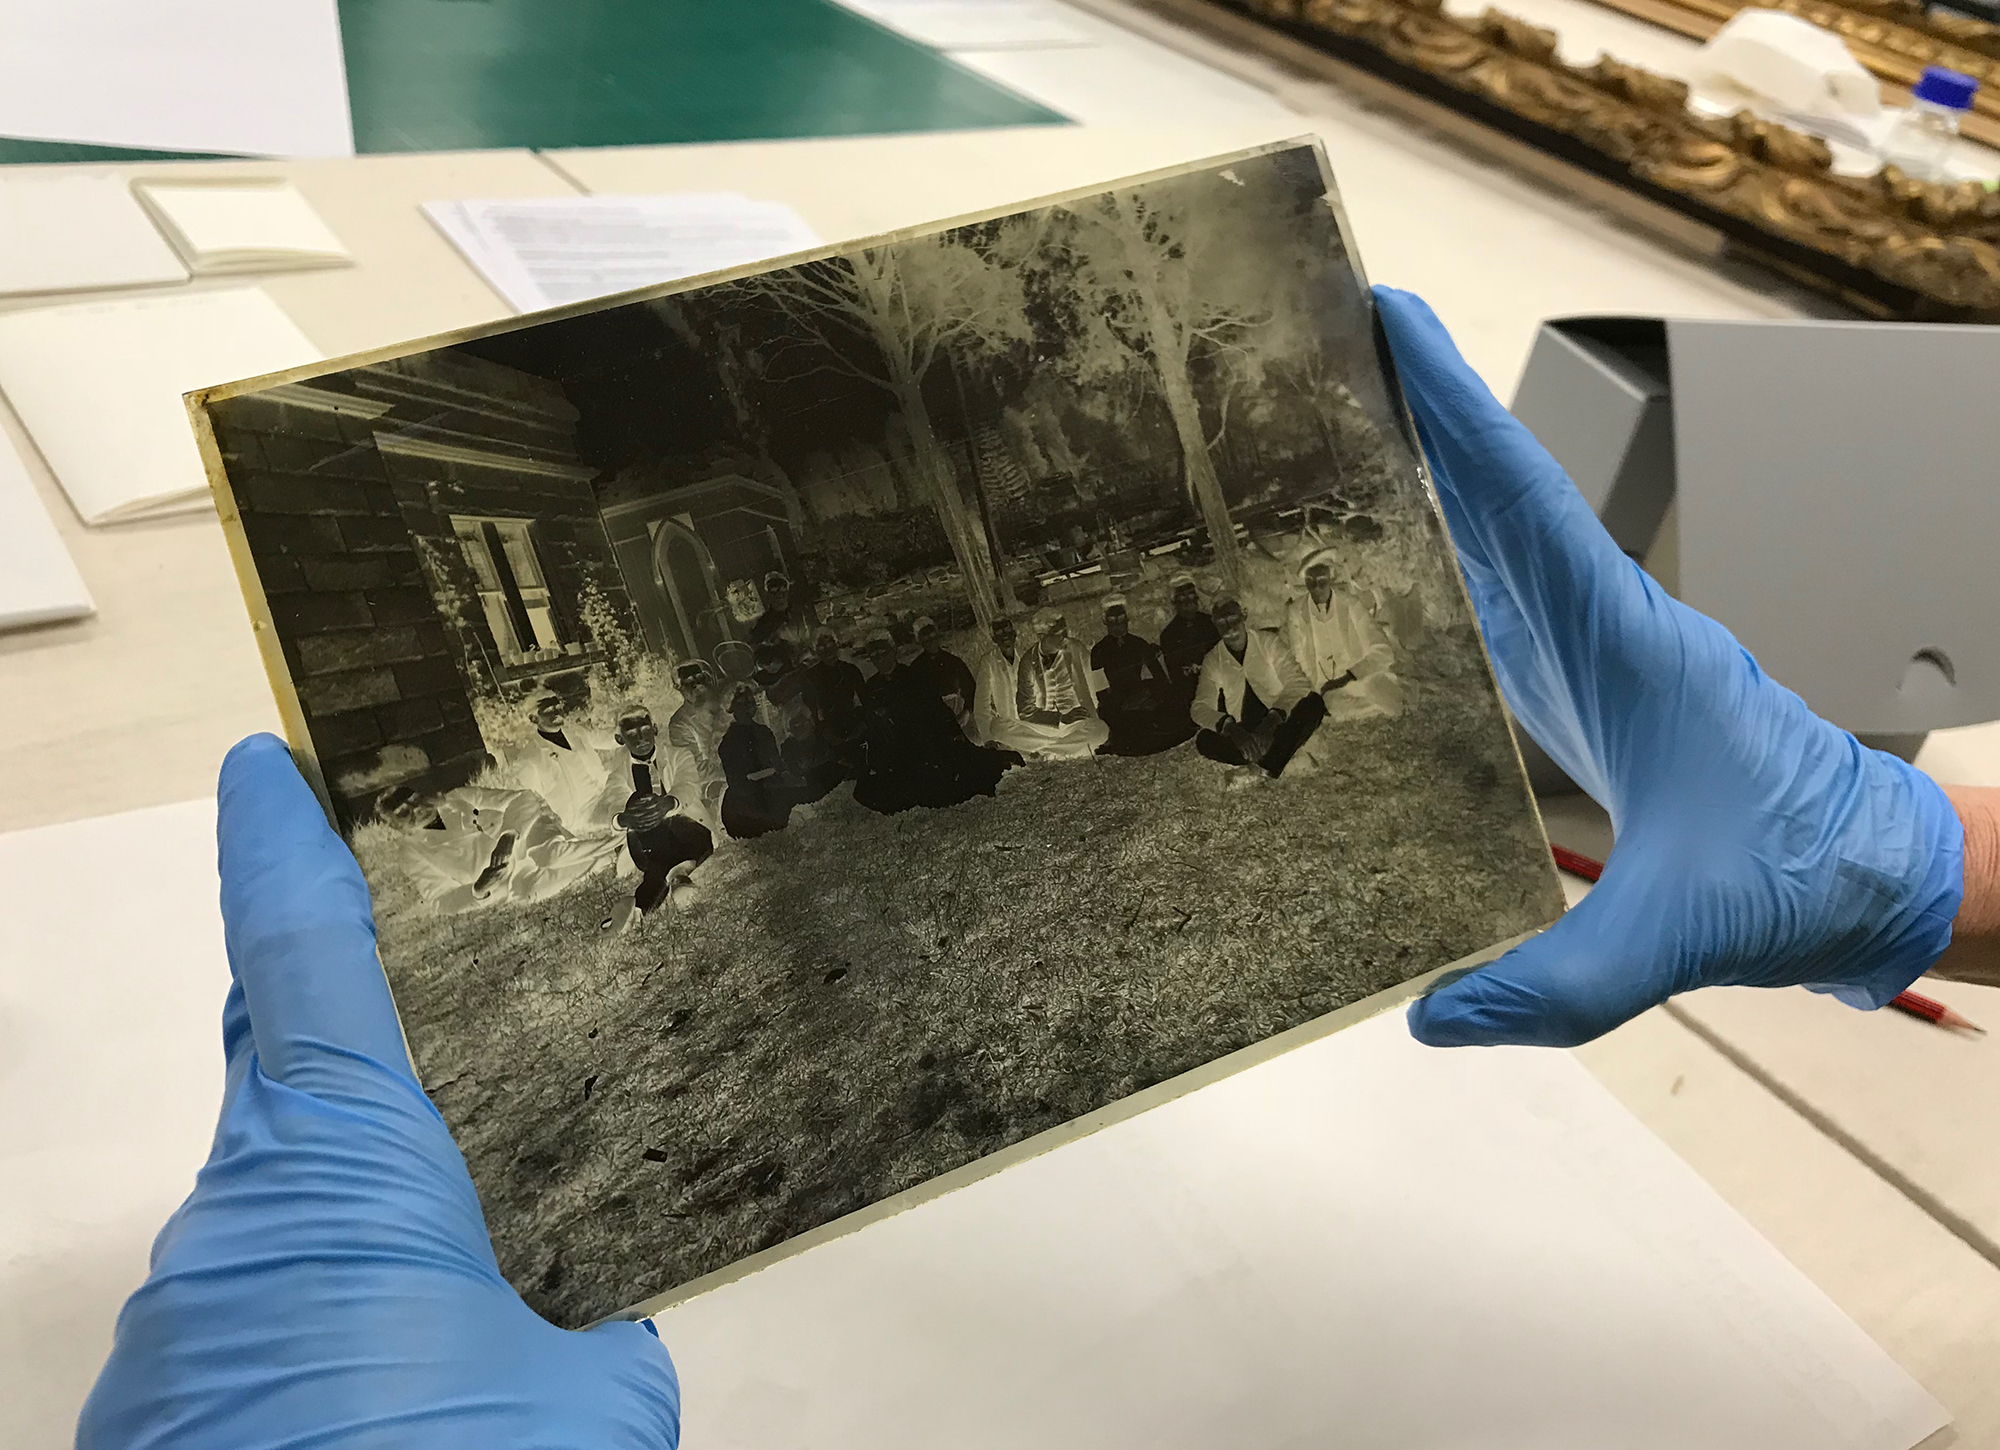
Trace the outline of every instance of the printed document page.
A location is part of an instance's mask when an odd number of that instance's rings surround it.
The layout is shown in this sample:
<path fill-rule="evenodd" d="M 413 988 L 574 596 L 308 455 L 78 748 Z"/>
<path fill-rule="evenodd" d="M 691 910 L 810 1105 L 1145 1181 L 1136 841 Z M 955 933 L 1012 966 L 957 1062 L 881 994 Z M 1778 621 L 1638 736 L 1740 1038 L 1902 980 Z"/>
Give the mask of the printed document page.
<path fill-rule="evenodd" d="M 680 193 L 657 195 L 431 202 L 424 210 L 516 311 L 532 312 L 766 260 L 815 247 L 821 241 L 790 207 L 730 193 Z"/>

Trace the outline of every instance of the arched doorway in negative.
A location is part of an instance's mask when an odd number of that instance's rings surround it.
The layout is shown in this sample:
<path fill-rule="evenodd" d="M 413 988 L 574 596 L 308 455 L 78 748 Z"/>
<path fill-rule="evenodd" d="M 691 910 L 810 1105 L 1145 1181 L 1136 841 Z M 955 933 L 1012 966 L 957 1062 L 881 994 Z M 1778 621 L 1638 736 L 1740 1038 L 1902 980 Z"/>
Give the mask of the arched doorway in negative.
<path fill-rule="evenodd" d="M 716 582 L 713 562 L 705 545 L 691 529 L 674 520 L 662 520 L 656 524 L 653 540 L 653 566 L 656 579 L 673 612 L 666 624 L 679 638 L 671 641 L 684 658 L 713 659 L 716 647 L 728 636 L 721 619 L 724 607 Z"/>

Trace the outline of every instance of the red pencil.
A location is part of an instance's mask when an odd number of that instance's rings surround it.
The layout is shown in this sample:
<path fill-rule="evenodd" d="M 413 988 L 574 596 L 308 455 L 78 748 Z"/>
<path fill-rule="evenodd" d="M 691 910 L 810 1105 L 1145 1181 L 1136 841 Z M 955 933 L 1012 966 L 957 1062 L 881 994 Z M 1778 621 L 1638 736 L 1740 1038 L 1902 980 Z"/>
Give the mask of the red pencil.
<path fill-rule="evenodd" d="M 1915 992 L 1906 991 L 1897 995 L 1889 1004 L 1893 1008 L 1941 1027 L 1984 1035 L 1986 1030 L 1944 1004 Z"/>
<path fill-rule="evenodd" d="M 1915 992 L 1906 991 L 1893 998 L 1889 1006 L 1943 1028 L 1984 1035 L 1986 1030 L 1944 1004 Z M 1602 863 L 1561 846 L 1551 844 L 1551 851 L 1556 864 L 1560 869 L 1592 882 L 1599 880 L 1603 869 Z"/>
<path fill-rule="evenodd" d="M 1599 881 L 1603 868 L 1602 863 L 1561 846 L 1551 844 L 1551 851 L 1556 864 L 1561 869 L 1591 882 Z"/>

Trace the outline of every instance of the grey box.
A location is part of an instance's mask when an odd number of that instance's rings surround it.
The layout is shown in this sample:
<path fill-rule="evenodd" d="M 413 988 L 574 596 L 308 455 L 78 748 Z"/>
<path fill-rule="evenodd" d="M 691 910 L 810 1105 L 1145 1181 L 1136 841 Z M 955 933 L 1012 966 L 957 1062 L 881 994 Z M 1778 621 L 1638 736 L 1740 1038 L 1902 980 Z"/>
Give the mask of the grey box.
<path fill-rule="evenodd" d="M 2000 718 L 2000 486 L 1996 486 L 1994 423 L 2000 411 L 2000 328 L 1863 322 L 1717 322 L 1626 318 L 1570 318 L 1543 324 L 1512 409 L 1563 465 L 1619 544 L 1683 601 L 1725 624 L 1773 677 L 1796 691 L 1820 714 L 1863 737 L 1910 740 L 1930 730 Z"/>

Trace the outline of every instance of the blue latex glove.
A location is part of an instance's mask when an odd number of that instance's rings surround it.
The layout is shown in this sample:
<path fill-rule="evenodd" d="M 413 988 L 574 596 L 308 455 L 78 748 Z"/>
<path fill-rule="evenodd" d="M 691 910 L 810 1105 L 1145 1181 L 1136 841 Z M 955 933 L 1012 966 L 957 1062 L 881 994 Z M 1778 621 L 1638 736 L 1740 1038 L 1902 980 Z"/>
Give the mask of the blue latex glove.
<path fill-rule="evenodd" d="M 1929 778 L 1814 715 L 1797 696 L 1768 678 L 1725 628 L 1673 600 L 1618 549 L 1559 466 L 1465 365 L 1440 322 L 1418 297 L 1378 287 L 1378 305 L 1505 699 L 1528 732 L 1612 818 L 1617 846 L 1595 891 L 1552 928 L 1490 965 L 1445 984 L 1409 1009 L 1412 1033 L 1430 1045 L 1513 1043 L 1569 1045 L 1588 1040 L 1675 994 L 1706 985 L 1809 985 L 1857 1006 L 1879 1007 L 1923 973 L 1946 948 L 1962 893 L 1962 829 L 1950 802 Z"/>
<path fill-rule="evenodd" d="M 218 796 L 222 905 L 232 980 L 222 1019 L 227 1079 L 214 1147 L 192 1194 L 155 1241 L 149 1277 L 119 1315 L 114 1348 L 79 1420 L 78 1450 L 167 1446 L 225 1450 L 381 1447 L 587 1447 L 591 1450 L 660 1450 L 678 1443 L 679 1389 L 670 1358 L 646 1326 L 621 1322 L 581 1334 L 552 1328 L 522 1302 L 499 1274 L 473 1186 L 447 1128 L 414 1079 L 376 953 L 368 892 L 352 856 L 331 829 L 281 741 L 262 735 L 241 743 L 224 762 Z"/>

